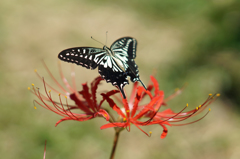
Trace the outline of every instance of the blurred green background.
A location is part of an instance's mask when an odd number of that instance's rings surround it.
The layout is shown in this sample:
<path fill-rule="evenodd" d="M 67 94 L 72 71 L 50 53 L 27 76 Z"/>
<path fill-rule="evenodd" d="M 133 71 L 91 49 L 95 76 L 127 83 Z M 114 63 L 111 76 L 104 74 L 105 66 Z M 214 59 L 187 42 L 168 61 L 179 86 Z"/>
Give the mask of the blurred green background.
<path fill-rule="evenodd" d="M 124 36 L 132 36 L 138 40 L 137 57 L 135 61 L 139 67 L 141 79 L 147 84 L 154 69 L 157 70 L 156 78 L 158 79 L 161 89 L 165 91 L 166 96 L 171 95 L 176 87 L 180 87 L 187 82 L 188 86 L 182 94 L 169 103 L 169 107 L 178 112 L 189 102 L 190 109 L 200 104 L 206 99 L 209 93 L 221 93 L 221 97 L 210 106 L 212 110 L 209 115 L 198 123 L 181 127 L 169 127 L 168 136 L 164 139 L 159 139 L 163 128 L 156 126 L 144 129 L 153 131 L 153 136 L 149 138 L 132 125 L 131 133 L 125 132 L 121 133 L 116 154 L 116 159 L 124 158 L 189 159 L 217 158 L 222 159 L 235 159 L 240 158 L 240 97 L 240 75 L 239 71 L 240 65 L 240 2 L 236 0 L 147 0 L 117 1 L 105 0 L 101 1 L 93 0 L 71 0 L 67 1 L 31 0 L 0 0 L 0 7 L 0 132 L 0 155 L 7 159 L 23 158 L 28 159 L 42 158 L 45 138 L 47 141 L 47 159 L 67 159 L 92 158 L 105 159 L 110 157 L 114 133 L 113 129 L 99 130 L 100 126 L 106 123 L 103 119 L 99 119 L 83 122 L 66 121 L 55 127 L 55 123 L 59 120 L 59 116 L 38 106 L 34 110 L 32 101 L 37 98 L 26 89 L 33 83 L 38 87 L 43 88 L 42 82 L 37 77 L 33 70 L 37 69 L 40 74 L 45 77 L 45 81 L 50 81 L 50 77 L 45 70 L 41 62 L 43 58 L 55 76 L 60 81 L 57 65 L 57 56 L 60 51 L 69 47 L 82 46 L 103 47 L 90 38 L 92 36 L 105 44 L 105 32 L 108 31 L 108 46 L 117 39 Z M 83 82 L 90 81 L 98 75 L 97 70 L 91 71 L 81 67 L 74 67 L 77 74 L 78 89 Z M 70 77 L 70 64 L 62 63 L 66 77 Z M 110 84 L 103 84 L 101 89 L 106 90 L 115 88 Z M 128 93 L 131 89 L 132 84 L 125 87 Z"/>

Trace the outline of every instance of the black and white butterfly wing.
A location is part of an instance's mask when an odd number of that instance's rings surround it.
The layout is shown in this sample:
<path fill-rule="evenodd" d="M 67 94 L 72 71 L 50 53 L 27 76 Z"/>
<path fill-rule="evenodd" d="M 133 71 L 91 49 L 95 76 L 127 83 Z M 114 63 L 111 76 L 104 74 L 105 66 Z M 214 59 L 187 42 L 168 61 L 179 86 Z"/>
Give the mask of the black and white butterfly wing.
<path fill-rule="evenodd" d="M 76 48 L 72 48 L 66 49 L 64 50 L 59 53 L 58 58 L 64 61 L 77 64 L 78 65 L 80 65 L 89 69 L 95 69 L 103 59 L 106 55 L 106 50 L 100 49 L 101 48 L 85 47 L 74 47 Z"/>
<path fill-rule="evenodd" d="M 129 75 L 132 82 L 140 81 L 145 88 L 146 88 L 144 84 L 142 82 L 139 77 L 139 72 L 138 67 L 135 62 L 134 59 L 136 58 L 137 40 L 133 38 L 129 37 L 124 37 L 115 41 L 110 47 L 116 57 L 123 61 L 123 63 L 127 66 L 125 67 L 126 71 L 128 77 Z"/>
<path fill-rule="evenodd" d="M 137 40 L 131 37 L 124 37 L 119 39 L 114 42 L 113 43 L 110 48 L 113 52 L 117 53 L 118 55 L 115 56 L 125 56 L 130 59 L 135 59 L 136 57 Z"/>

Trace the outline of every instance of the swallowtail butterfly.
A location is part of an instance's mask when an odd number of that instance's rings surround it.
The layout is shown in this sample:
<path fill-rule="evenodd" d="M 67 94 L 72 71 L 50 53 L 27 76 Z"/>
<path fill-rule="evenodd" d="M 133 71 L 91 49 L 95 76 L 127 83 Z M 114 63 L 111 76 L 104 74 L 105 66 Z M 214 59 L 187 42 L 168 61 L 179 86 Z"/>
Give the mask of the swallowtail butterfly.
<path fill-rule="evenodd" d="M 98 71 L 102 78 L 106 80 L 106 82 L 111 82 L 113 85 L 118 87 L 124 98 L 126 98 L 123 88 L 128 83 L 127 76 L 130 76 L 132 82 L 140 81 L 146 90 L 146 86 L 142 82 L 139 77 L 139 72 L 138 67 L 135 62 L 137 42 L 136 39 L 129 37 L 124 37 L 117 40 L 112 44 L 110 48 L 104 45 L 103 49 L 99 48 L 89 47 L 77 47 L 66 49 L 59 53 L 58 58 L 64 61 L 77 64 L 87 68 L 88 69 L 94 69 L 98 66 Z"/>

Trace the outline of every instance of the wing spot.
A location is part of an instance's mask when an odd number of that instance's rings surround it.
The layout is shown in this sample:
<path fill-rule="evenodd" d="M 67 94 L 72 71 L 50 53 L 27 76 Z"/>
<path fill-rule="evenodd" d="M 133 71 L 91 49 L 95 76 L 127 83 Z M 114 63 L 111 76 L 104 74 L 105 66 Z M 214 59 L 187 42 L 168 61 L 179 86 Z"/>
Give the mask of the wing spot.
<path fill-rule="evenodd" d="M 69 56 L 71 54 L 67 53 L 66 52 L 66 56 Z"/>
<path fill-rule="evenodd" d="M 60 57 L 63 57 L 63 55 L 60 55 Z"/>

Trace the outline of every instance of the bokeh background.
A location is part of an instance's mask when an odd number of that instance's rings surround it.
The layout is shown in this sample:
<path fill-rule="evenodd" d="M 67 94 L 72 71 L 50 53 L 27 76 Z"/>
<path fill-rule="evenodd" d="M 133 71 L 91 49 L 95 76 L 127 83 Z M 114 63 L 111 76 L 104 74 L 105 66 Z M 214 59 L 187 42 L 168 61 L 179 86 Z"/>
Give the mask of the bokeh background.
<path fill-rule="evenodd" d="M 113 129 L 99 130 L 100 126 L 106 123 L 103 119 L 97 119 L 85 122 L 66 121 L 55 127 L 55 123 L 59 120 L 59 116 L 38 106 L 36 111 L 33 107 L 33 99 L 37 99 L 26 89 L 32 83 L 43 89 L 42 83 L 34 72 L 35 68 L 51 84 L 50 77 L 45 70 L 41 61 L 44 60 L 55 77 L 60 80 L 57 64 L 57 56 L 60 51 L 69 47 L 82 46 L 102 47 L 102 45 L 92 40 L 91 36 L 105 44 L 105 32 L 108 31 L 108 46 L 117 39 L 124 36 L 132 36 L 138 40 L 137 57 L 135 61 L 139 67 L 141 79 L 147 84 L 154 69 L 161 89 L 165 91 L 166 96 L 171 95 L 176 87 L 182 87 L 187 81 L 188 85 L 181 95 L 167 104 L 174 110 L 179 112 L 188 102 L 191 109 L 199 105 L 206 99 L 209 93 L 221 93 L 221 97 L 210 106 L 212 110 L 209 115 L 199 122 L 194 124 L 181 127 L 169 127 L 169 134 L 164 140 L 160 139 L 161 127 L 152 127 L 144 130 L 153 130 L 152 138 L 148 137 L 133 126 L 130 133 L 126 132 L 121 133 L 116 154 L 116 159 L 125 158 L 134 158 L 143 159 L 147 158 L 196 159 L 210 158 L 227 159 L 235 159 L 240 158 L 240 75 L 239 71 L 240 65 L 240 2 L 236 0 L 136 0 L 129 1 L 125 0 L 118 1 L 104 0 L 100 1 L 94 0 L 71 0 L 67 1 L 47 0 L 0 0 L 0 7 L 0 154 L 3 158 L 10 159 L 22 158 L 29 159 L 42 158 L 45 138 L 47 141 L 47 159 L 67 159 L 92 158 L 105 159 L 109 157 L 111 151 L 114 133 Z M 89 82 L 98 75 L 97 70 L 91 71 L 81 67 L 76 67 L 78 89 L 82 88 L 80 83 Z M 62 63 L 65 76 L 70 77 L 71 64 Z M 115 88 L 110 84 L 102 84 L 102 89 L 109 90 Z M 131 89 L 132 84 L 125 87 L 128 93 Z"/>

